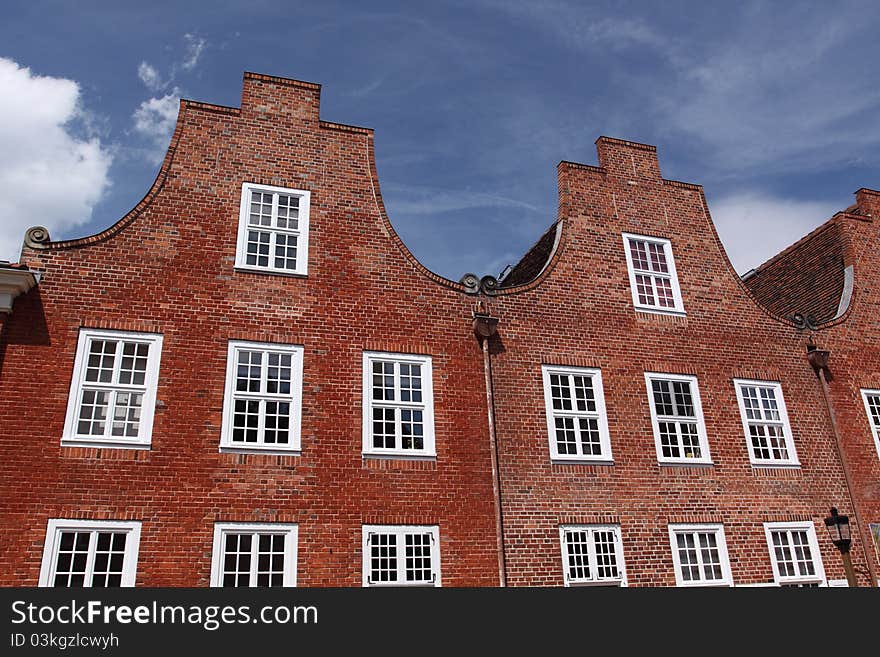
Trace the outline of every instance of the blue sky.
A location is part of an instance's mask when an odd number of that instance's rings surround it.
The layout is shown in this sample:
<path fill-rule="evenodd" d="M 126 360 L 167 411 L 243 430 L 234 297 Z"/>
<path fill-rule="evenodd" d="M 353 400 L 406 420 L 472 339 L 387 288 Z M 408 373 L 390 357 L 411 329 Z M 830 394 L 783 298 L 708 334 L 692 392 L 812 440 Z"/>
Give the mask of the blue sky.
<path fill-rule="evenodd" d="M 55 239 L 90 234 L 109 226 L 140 200 L 152 181 L 169 138 L 179 96 L 237 107 L 243 70 L 321 82 L 323 119 L 375 128 L 378 172 L 390 218 L 408 246 L 429 268 L 456 280 L 466 271 L 497 274 L 505 264 L 516 261 L 555 218 L 557 161 L 596 162 L 594 139 L 603 134 L 657 145 L 664 177 L 704 184 L 715 223 L 738 271 L 755 266 L 852 202 L 857 187 L 880 188 L 880 8 L 874 3 L 687 3 L 470 0 L 466 2 L 305 2 L 260 0 L 212 2 L 53 2 L 14 0 L 4 3 L 0 47 L 0 259 L 16 260 L 25 227 L 48 224 Z"/>

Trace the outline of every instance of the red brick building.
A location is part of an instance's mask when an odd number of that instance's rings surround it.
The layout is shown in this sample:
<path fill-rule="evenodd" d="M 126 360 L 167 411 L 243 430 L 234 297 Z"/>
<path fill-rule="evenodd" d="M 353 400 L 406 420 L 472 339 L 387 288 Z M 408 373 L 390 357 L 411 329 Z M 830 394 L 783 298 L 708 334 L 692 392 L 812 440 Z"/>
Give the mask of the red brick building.
<path fill-rule="evenodd" d="M 824 585 L 844 578 L 840 557 L 821 523 L 833 504 L 852 517 L 852 557 L 862 586 L 878 568 L 866 524 L 880 522 L 878 453 L 862 390 L 880 389 L 880 361 L 864 351 L 878 338 L 869 279 L 880 265 L 867 243 L 880 195 L 862 189 L 856 206 L 829 222 L 833 236 L 797 245 L 744 282 L 734 273 L 718 240 L 700 187 L 662 179 L 654 147 L 600 137 L 598 166 L 561 163 L 559 219 L 502 281 L 468 276 L 455 283 L 427 271 L 408 251 L 389 224 L 379 192 L 371 130 L 322 121 L 315 84 L 247 73 L 240 109 L 184 101 L 168 153 L 153 187 L 132 211 L 100 235 L 53 242 L 43 230 L 29 231 L 19 264 L 0 267 L 0 303 L 7 293 L 12 313 L 0 314 L 0 474 L 0 584 L 187 586 L 228 585 L 370 586 L 395 584 L 461 586 L 596 584 L 657 585 Z M 808 344 L 830 351 L 828 399 L 806 353 Z M 835 293 L 846 310 L 827 317 Z"/>

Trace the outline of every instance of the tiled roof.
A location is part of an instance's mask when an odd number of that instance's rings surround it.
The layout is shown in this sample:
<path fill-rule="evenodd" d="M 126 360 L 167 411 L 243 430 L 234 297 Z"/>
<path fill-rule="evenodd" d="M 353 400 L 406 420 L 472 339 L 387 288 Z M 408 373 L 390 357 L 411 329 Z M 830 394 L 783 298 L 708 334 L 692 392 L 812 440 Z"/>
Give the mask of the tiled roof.
<path fill-rule="evenodd" d="M 777 315 L 788 317 L 798 314 L 812 318 L 815 324 L 830 321 L 837 316 L 845 285 L 847 239 L 842 215 L 836 215 L 809 234 L 755 269 L 743 276 L 743 281 L 758 301 Z"/>
<path fill-rule="evenodd" d="M 535 279 L 545 267 L 552 254 L 556 239 L 557 228 L 558 222 L 554 222 L 532 247 L 507 274 L 500 283 L 500 288 L 507 288 L 528 283 Z"/>

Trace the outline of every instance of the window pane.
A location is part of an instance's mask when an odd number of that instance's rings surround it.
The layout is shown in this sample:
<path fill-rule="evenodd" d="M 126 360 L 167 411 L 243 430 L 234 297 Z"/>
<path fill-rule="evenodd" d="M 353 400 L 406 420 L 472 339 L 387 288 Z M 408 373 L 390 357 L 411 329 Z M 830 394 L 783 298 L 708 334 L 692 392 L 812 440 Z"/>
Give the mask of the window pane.
<path fill-rule="evenodd" d="M 256 443 L 258 439 L 259 427 L 260 401 L 236 399 L 234 403 L 233 428 L 232 441 L 237 442 Z"/>
<path fill-rule="evenodd" d="M 415 582 L 432 582 L 431 553 L 431 535 L 426 533 L 404 534 L 405 554 L 404 570 L 406 581 Z"/>
<path fill-rule="evenodd" d="M 630 239 L 630 248 L 631 256 L 634 268 L 638 270 L 650 270 L 648 259 L 646 242 L 634 239 Z"/>
<path fill-rule="evenodd" d="M 569 578 L 574 581 L 586 581 L 592 578 L 588 547 L 589 541 L 589 533 L 586 531 L 566 531 L 565 538 L 567 549 L 567 557 Z"/>
<path fill-rule="evenodd" d="M 605 530 L 601 531 L 594 531 L 594 542 L 596 558 L 597 577 L 601 579 L 617 579 L 620 575 L 618 568 L 616 550 L 616 539 L 614 531 Z"/>
<path fill-rule="evenodd" d="M 267 388 L 266 392 L 272 394 L 290 394 L 291 390 L 292 364 L 292 355 L 275 353 L 268 353 Z"/>
<path fill-rule="evenodd" d="M 401 401 L 410 402 L 422 402 L 421 381 L 421 366 L 417 364 L 400 363 L 400 385 Z"/>
<path fill-rule="evenodd" d="M 129 393 L 117 392 L 116 397 L 111 435 L 115 436 L 132 437 L 137 437 L 139 428 L 143 395 L 139 393 Z"/>
<path fill-rule="evenodd" d="M 278 198 L 277 227 L 281 228 L 293 230 L 298 230 L 299 204 L 299 197 L 279 193 Z"/>
<path fill-rule="evenodd" d="M 391 401 L 395 399 L 394 380 L 394 367 L 393 363 L 383 362 L 374 362 L 372 367 L 373 375 L 373 400 Z"/>
<path fill-rule="evenodd" d="M 129 385 L 144 385 L 145 381 L 148 358 L 149 344 L 126 342 L 123 345 L 122 357 L 120 367 L 119 383 Z"/>
<path fill-rule="evenodd" d="M 247 234 L 245 261 L 247 265 L 265 267 L 269 267 L 269 258 L 271 233 L 250 230 Z"/>
<path fill-rule="evenodd" d="M 571 378 L 573 385 L 575 396 L 575 404 L 576 410 L 583 412 L 596 412 L 596 404 L 592 381 L 592 377 L 573 375 Z"/>
<path fill-rule="evenodd" d="M 91 531 L 71 531 L 62 531 L 55 566 L 55 577 L 53 585 L 57 587 L 80 587 L 85 585 L 85 577 L 91 537 Z"/>
<path fill-rule="evenodd" d="M 653 242 L 647 242 L 648 252 L 650 259 L 650 270 L 661 273 L 668 273 L 668 267 L 665 252 L 663 245 Z"/>
<path fill-rule="evenodd" d="M 109 383 L 113 382 L 113 373 L 115 361 L 115 356 L 117 348 L 117 341 L 92 339 L 90 345 L 89 354 L 87 363 L 85 380 L 88 382 Z"/>
<path fill-rule="evenodd" d="M 82 399 L 77 427 L 77 431 L 79 435 L 102 436 L 105 434 L 110 395 L 109 391 L 83 390 Z"/>
<path fill-rule="evenodd" d="M 572 410 L 572 398 L 570 387 L 570 381 L 568 375 L 550 374 L 551 386 L 551 393 L 552 403 L 554 410 L 560 410 L 567 411 Z"/>
<path fill-rule="evenodd" d="M 575 419 L 570 417 L 556 417 L 555 419 L 557 450 L 560 455 L 571 454 L 577 454 L 577 441 L 574 426 Z"/>
<path fill-rule="evenodd" d="M 263 356 L 262 352 L 257 351 L 239 350 L 238 355 L 237 375 L 236 384 L 236 390 L 242 392 L 260 392 Z"/>
<path fill-rule="evenodd" d="M 870 413 L 870 418 L 874 427 L 880 429 L 880 395 L 873 395 L 867 395 L 868 405 Z"/>
<path fill-rule="evenodd" d="M 402 448 L 420 450 L 424 448 L 424 434 L 423 415 L 421 410 L 401 409 L 401 424 Z"/>
<path fill-rule="evenodd" d="M 295 235 L 279 234 L 275 235 L 274 267 L 278 269 L 295 270 L 297 267 L 297 249 L 298 237 Z"/>
<path fill-rule="evenodd" d="M 671 391 L 671 382 L 667 380 L 659 380 L 655 379 L 651 381 L 656 413 L 665 416 L 673 416 L 676 414 Z"/>
<path fill-rule="evenodd" d="M 394 449 L 395 445 L 396 430 L 395 429 L 395 410 L 392 408 L 374 408 L 372 415 L 373 447 L 378 448 Z"/>
<path fill-rule="evenodd" d="M 397 582 L 397 550 L 396 535 L 390 534 L 371 534 L 370 539 L 370 582 Z"/>
<path fill-rule="evenodd" d="M 249 220 L 249 225 L 260 226 L 271 226 L 272 204 L 272 194 L 255 191 L 251 191 L 251 198 Z"/>

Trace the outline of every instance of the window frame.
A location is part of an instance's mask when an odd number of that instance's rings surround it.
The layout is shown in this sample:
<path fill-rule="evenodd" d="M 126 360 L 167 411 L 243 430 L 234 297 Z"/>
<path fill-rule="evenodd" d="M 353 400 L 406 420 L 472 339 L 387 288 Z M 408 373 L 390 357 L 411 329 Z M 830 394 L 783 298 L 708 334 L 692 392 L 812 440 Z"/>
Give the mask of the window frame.
<path fill-rule="evenodd" d="M 225 538 L 228 533 L 251 534 L 270 534 L 281 535 L 285 536 L 283 582 L 281 587 L 258 587 L 252 582 L 246 587 L 238 588 L 291 588 L 297 586 L 298 555 L 298 524 L 292 523 L 259 523 L 237 522 L 215 522 L 212 546 L 212 552 L 210 578 L 210 588 L 223 588 L 223 572 L 225 552 Z M 257 559 L 251 558 L 251 566 L 250 579 L 253 580 L 257 566 Z M 258 542 L 252 541 L 252 545 L 256 547 Z"/>
<path fill-rule="evenodd" d="M 137 449 L 150 449 L 152 441 L 152 433 L 157 394 L 163 338 L 163 334 L 82 327 L 79 332 L 61 442 L 61 446 L 78 446 Z M 86 387 L 103 389 L 114 392 L 138 391 L 144 389 L 137 438 L 107 435 L 107 431 L 112 431 L 112 409 L 108 403 L 105 436 L 99 437 L 77 433 L 83 393 Z M 134 341 L 148 344 L 148 357 L 143 385 L 126 388 L 118 385 L 85 381 L 91 342 L 95 340 L 114 340 L 120 343 Z M 121 361 L 118 349 L 114 359 L 114 376 L 118 373 Z"/>
<path fill-rule="evenodd" d="M 713 465 L 708 439 L 697 376 L 693 375 L 652 372 L 645 372 L 644 375 L 649 404 L 652 429 L 658 463 L 669 465 L 679 465 L 686 466 L 691 465 L 704 466 Z M 702 453 L 701 457 L 697 458 L 679 457 L 667 457 L 663 455 L 659 416 L 656 407 L 652 385 L 652 380 L 659 380 L 673 382 L 687 382 L 690 386 L 691 395 L 695 414 L 693 420 L 697 427 L 697 435 Z M 687 416 L 663 416 L 668 417 L 682 418 L 673 421 L 679 422 Z M 683 444 L 679 442 L 680 450 L 684 453 Z M 677 434 L 680 440 L 681 436 Z"/>
<path fill-rule="evenodd" d="M 631 295 L 635 311 L 672 315 L 685 316 L 686 312 L 684 308 L 683 299 L 670 239 L 624 232 L 622 236 L 630 284 Z M 674 303 L 672 308 L 656 305 L 644 304 L 639 301 L 636 277 L 637 273 L 634 265 L 630 247 L 631 240 L 653 243 L 662 246 L 669 270 L 668 272 Z M 654 272 L 646 272 L 653 276 L 657 274 Z"/>
<path fill-rule="evenodd" d="M 880 458 L 880 425 L 875 424 L 873 418 L 868 397 L 871 396 L 877 396 L 880 400 L 880 389 L 862 388 L 860 390 L 863 401 L 868 422 L 877 452 L 878 458 Z"/>
<path fill-rule="evenodd" d="M 676 582 L 676 587 L 730 587 L 734 586 L 723 523 L 672 523 L 668 525 L 668 529 Z M 682 574 L 682 566 L 676 538 L 679 533 L 695 533 L 698 532 L 715 532 L 722 574 L 722 580 L 684 580 Z M 702 569 L 702 563 L 700 563 L 701 577 L 703 576 Z"/>
<path fill-rule="evenodd" d="M 229 340 L 227 348 L 227 359 L 220 446 L 220 451 L 240 452 L 296 454 L 301 453 L 301 428 L 304 346 L 295 345 L 237 340 Z M 244 393 L 246 398 L 256 400 L 267 400 L 288 401 L 291 406 L 288 441 L 287 445 L 275 443 L 265 443 L 265 404 L 261 405 L 262 410 L 259 416 L 258 443 L 241 443 L 233 442 L 234 402 L 237 392 L 235 388 L 238 362 L 237 355 L 239 350 L 282 353 L 291 355 L 291 395 L 273 395 L 266 393 Z M 265 383 L 268 363 L 261 364 L 261 382 Z"/>
<path fill-rule="evenodd" d="M 623 549 L 621 529 L 619 524 L 565 524 L 559 526 L 560 544 L 564 585 L 566 587 L 595 586 L 610 586 L 627 587 L 626 570 Z M 592 572 L 596 570 L 595 542 L 593 538 L 594 533 L 598 531 L 608 531 L 613 532 L 615 540 L 614 546 L 619 578 L 613 578 L 571 579 L 568 560 L 569 554 L 569 545 L 566 539 L 566 533 L 571 531 L 587 531 L 591 534 L 588 553 L 590 560 L 589 564 Z"/>
<path fill-rule="evenodd" d="M 93 520 L 50 518 L 47 523 L 38 586 L 53 588 L 57 565 L 61 534 L 65 531 L 81 532 L 88 531 L 93 534 L 103 532 L 126 532 L 126 540 L 120 586 L 122 588 L 130 588 L 135 586 L 136 582 L 140 538 L 142 522 L 134 520 Z M 85 575 L 94 576 L 94 562 L 95 556 L 94 539 L 90 538 Z M 83 588 L 93 588 L 90 583 Z"/>
<path fill-rule="evenodd" d="M 827 587 L 828 583 L 820 551 L 814 523 L 807 521 L 801 522 L 764 522 L 764 530 L 774 578 L 774 584 L 778 586 L 804 584 L 817 584 L 821 587 Z M 785 576 L 781 575 L 773 543 L 772 534 L 780 531 L 805 531 L 807 535 L 808 545 L 810 549 L 816 575 L 810 576 Z"/>
<path fill-rule="evenodd" d="M 304 277 L 308 275 L 308 257 L 311 195 L 309 191 L 305 190 L 248 182 L 243 182 L 242 186 L 236 246 L 235 269 L 261 273 Z M 294 231 L 270 226 L 254 227 L 273 234 L 297 235 L 297 269 L 278 268 L 273 265 L 265 266 L 247 264 L 247 237 L 251 198 L 254 191 L 273 194 L 273 212 L 277 212 L 277 194 L 299 197 L 298 229 Z M 270 240 L 270 262 L 274 262 L 274 240 Z"/>
<path fill-rule="evenodd" d="M 439 525 L 382 525 L 371 524 L 362 526 L 362 587 L 367 588 L 386 588 L 390 587 L 425 588 L 438 588 L 442 586 L 441 579 L 441 566 Z M 370 582 L 371 573 L 370 562 L 370 537 L 371 533 L 393 534 L 399 538 L 409 534 L 421 534 L 430 533 L 432 542 L 431 559 L 431 571 L 434 578 L 434 582 L 408 582 L 399 578 L 405 569 L 405 557 L 399 543 L 398 547 L 397 565 L 398 581 L 392 582 Z"/>
<path fill-rule="evenodd" d="M 753 467 L 765 467 L 796 468 L 801 466 L 797 453 L 790 421 L 787 411 L 781 382 L 773 381 L 734 378 L 733 381 L 739 409 L 742 427 L 750 462 Z M 782 427 L 783 437 L 790 456 L 788 460 L 774 459 L 756 459 L 749 430 L 750 425 L 747 416 L 742 388 L 744 386 L 769 387 L 773 388 Z"/>
<path fill-rule="evenodd" d="M 551 462 L 583 462 L 613 464 L 613 457 L 611 447 L 601 370 L 597 368 L 589 368 L 543 364 L 541 367 L 546 419 Z M 584 418 L 595 418 L 597 422 L 601 453 L 597 455 L 583 455 L 581 441 L 577 441 L 578 454 L 559 454 L 555 420 L 557 414 L 563 417 Z M 553 407 L 551 378 L 554 374 L 558 375 L 587 377 L 591 379 L 596 405 L 596 412 L 578 411 L 556 411 Z"/>
<path fill-rule="evenodd" d="M 362 388 L 362 456 L 367 457 L 391 457 L 395 458 L 428 459 L 436 458 L 436 443 L 434 419 L 433 370 L 432 356 L 428 355 L 372 351 L 364 351 L 362 357 L 363 369 Z M 393 403 L 379 402 L 382 406 L 398 409 L 423 407 L 423 448 L 419 450 L 402 448 L 402 435 L 400 413 L 395 412 L 395 448 L 377 448 L 372 445 L 372 411 L 373 405 L 372 362 L 395 362 L 395 390 L 399 391 L 399 364 L 417 364 L 421 366 L 422 376 L 422 401 L 420 405 L 403 402 L 396 398 Z"/>

